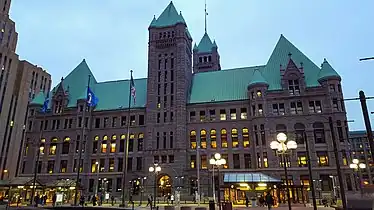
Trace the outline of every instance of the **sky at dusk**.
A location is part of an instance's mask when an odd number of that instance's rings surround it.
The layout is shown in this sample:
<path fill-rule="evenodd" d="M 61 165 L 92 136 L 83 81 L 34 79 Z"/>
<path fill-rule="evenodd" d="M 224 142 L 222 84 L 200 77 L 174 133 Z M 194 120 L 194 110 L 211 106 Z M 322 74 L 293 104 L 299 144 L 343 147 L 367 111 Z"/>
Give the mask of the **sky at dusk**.
<path fill-rule="evenodd" d="M 372 24 L 374 17 L 374 1 L 370 0 L 351 1 L 333 0 L 326 1 L 320 0 L 307 1 L 291 0 L 273 1 L 251 0 L 207 0 L 208 18 L 208 33 L 212 39 L 216 40 L 221 58 L 222 69 L 265 64 L 281 34 L 283 35 L 319 66 L 325 57 L 341 76 L 345 98 L 358 97 L 358 90 L 364 90 L 367 96 L 374 96 L 374 60 L 359 62 L 360 57 L 374 57 L 374 28 Z M 41 0 L 12 0 L 11 17 L 16 23 L 16 28 L 19 35 L 17 52 L 21 58 L 43 67 L 51 74 L 55 85 L 85 58 L 98 81 L 129 79 L 129 70 L 134 69 L 134 78 L 144 78 L 147 74 L 147 55 L 148 27 L 154 15 L 158 16 L 170 2 L 169 0 L 146 0 L 140 1 L 118 0 L 65 0 L 61 1 Z M 177 10 L 182 12 L 194 41 L 199 42 L 204 33 L 204 0 L 174 0 L 173 2 Z M 348 113 L 348 120 L 355 120 L 349 124 L 351 130 L 365 129 L 359 101 L 346 102 Z M 374 100 L 368 101 L 369 111 L 374 111 Z M 374 124 L 373 113 L 371 119 Z"/>

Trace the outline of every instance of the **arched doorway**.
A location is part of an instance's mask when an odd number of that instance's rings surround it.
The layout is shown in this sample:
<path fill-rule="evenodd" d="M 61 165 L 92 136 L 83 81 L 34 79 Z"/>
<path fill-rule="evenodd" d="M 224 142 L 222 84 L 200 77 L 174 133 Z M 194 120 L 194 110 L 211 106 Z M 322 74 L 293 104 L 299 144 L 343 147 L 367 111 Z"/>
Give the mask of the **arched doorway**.
<path fill-rule="evenodd" d="M 163 174 L 165 175 L 161 175 L 158 180 L 158 196 L 164 196 L 172 193 L 172 181 L 170 177 L 170 176 Z"/>

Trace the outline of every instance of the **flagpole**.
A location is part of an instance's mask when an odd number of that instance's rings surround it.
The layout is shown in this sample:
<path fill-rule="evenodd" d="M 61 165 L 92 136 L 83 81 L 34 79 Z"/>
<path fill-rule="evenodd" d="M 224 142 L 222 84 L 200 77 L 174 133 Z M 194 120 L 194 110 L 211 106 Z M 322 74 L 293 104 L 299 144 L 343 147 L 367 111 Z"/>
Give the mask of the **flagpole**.
<path fill-rule="evenodd" d="M 122 185 L 122 207 L 125 207 L 126 205 L 126 199 L 125 197 L 126 193 L 126 189 L 125 189 L 127 181 L 126 182 L 127 174 L 128 160 L 128 156 L 129 150 L 128 152 L 129 146 L 129 140 L 130 130 L 130 126 L 131 120 L 130 122 L 131 104 L 131 81 L 133 70 L 130 70 L 129 92 L 128 102 L 127 125 L 126 147 L 125 150 L 125 156 L 123 172 Z"/>
<path fill-rule="evenodd" d="M 75 194 L 74 201 L 74 205 L 77 206 L 78 196 L 78 189 L 80 185 L 80 180 L 79 182 L 80 176 L 81 161 L 82 155 L 82 148 L 84 145 L 86 139 L 85 138 L 85 128 L 86 126 L 85 115 L 87 107 L 87 95 L 86 97 L 83 108 L 82 119 L 82 135 L 81 139 L 82 139 L 79 143 L 79 153 L 78 151 L 79 156 L 77 162 L 78 162 L 76 179 Z M 90 83 L 91 75 L 88 75 L 87 92 L 88 93 Z M 91 110 L 89 106 L 89 111 Z"/>
<path fill-rule="evenodd" d="M 33 181 L 31 197 L 30 202 L 31 207 L 34 199 L 34 196 L 36 187 L 37 171 L 39 162 L 40 154 L 40 144 L 43 134 L 43 129 L 45 121 L 46 116 L 45 112 L 41 112 L 43 113 L 43 118 L 42 123 L 43 121 L 43 127 L 41 127 L 41 129 L 39 137 L 38 142 L 36 142 L 37 152 L 37 157 L 35 163 L 34 172 Z M 44 104 L 43 105 L 44 107 Z"/>

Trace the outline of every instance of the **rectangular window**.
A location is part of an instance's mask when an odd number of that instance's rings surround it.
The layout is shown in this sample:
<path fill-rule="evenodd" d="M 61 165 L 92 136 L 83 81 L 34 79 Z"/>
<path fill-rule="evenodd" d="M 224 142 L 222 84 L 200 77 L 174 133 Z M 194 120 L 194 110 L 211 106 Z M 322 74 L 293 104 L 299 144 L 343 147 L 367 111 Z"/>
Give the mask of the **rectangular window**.
<path fill-rule="evenodd" d="M 258 116 L 262 116 L 263 114 L 263 105 L 262 104 L 258 104 Z"/>
<path fill-rule="evenodd" d="M 174 92 L 174 83 L 171 83 L 170 86 L 170 91 L 172 95 Z"/>
<path fill-rule="evenodd" d="M 128 145 L 128 150 L 129 152 L 133 152 L 134 146 L 134 141 L 135 135 L 134 134 L 130 134 Z"/>
<path fill-rule="evenodd" d="M 173 122 L 174 120 L 174 112 L 170 112 L 170 122 Z"/>
<path fill-rule="evenodd" d="M 100 128 L 100 118 L 96 118 L 95 121 L 95 128 Z"/>
<path fill-rule="evenodd" d="M 167 66 L 168 60 L 169 59 L 165 58 L 164 63 L 164 69 L 167 69 Z"/>
<path fill-rule="evenodd" d="M 154 156 L 154 163 L 160 163 L 159 160 L 159 156 Z"/>
<path fill-rule="evenodd" d="M 161 155 L 161 163 L 167 163 L 167 156 L 163 155 L 162 157 Z"/>
<path fill-rule="evenodd" d="M 161 97 L 157 97 L 157 108 L 160 109 L 161 107 Z"/>
<path fill-rule="evenodd" d="M 174 81 L 174 71 L 172 70 L 170 71 L 171 75 L 170 78 L 171 76 L 170 81 Z"/>
<path fill-rule="evenodd" d="M 111 141 L 110 146 L 110 153 L 115 153 L 116 151 L 116 142 L 115 141 Z"/>
<path fill-rule="evenodd" d="M 65 119 L 64 122 L 64 129 L 67 129 L 68 125 L 68 119 Z"/>
<path fill-rule="evenodd" d="M 322 111 L 321 101 L 309 101 L 309 112 L 312 113 L 321 113 Z"/>
<path fill-rule="evenodd" d="M 160 136 L 159 132 L 157 132 L 156 139 L 156 149 L 159 149 L 160 141 Z"/>
<path fill-rule="evenodd" d="M 260 129 L 261 139 L 262 145 L 266 145 L 266 137 L 265 133 L 264 124 L 262 124 L 260 125 Z"/>
<path fill-rule="evenodd" d="M 196 117 L 195 111 L 191 111 L 190 114 L 190 121 L 193 122 L 195 121 L 195 117 Z"/>
<path fill-rule="evenodd" d="M 239 147 L 239 143 L 238 132 L 236 129 L 232 129 L 231 133 L 232 147 L 233 148 L 237 148 Z"/>
<path fill-rule="evenodd" d="M 164 106 L 163 104 L 164 108 L 167 107 L 167 96 L 164 96 Z"/>
<path fill-rule="evenodd" d="M 233 154 L 233 159 L 234 169 L 240 169 L 240 159 L 239 154 Z"/>
<path fill-rule="evenodd" d="M 125 146 L 125 140 L 124 139 L 122 140 L 121 138 L 119 148 L 119 152 L 124 152 Z"/>
<path fill-rule="evenodd" d="M 112 126 L 114 129 L 117 125 L 117 117 L 112 117 Z"/>
<path fill-rule="evenodd" d="M 160 82 L 161 78 L 161 72 L 159 70 L 158 74 L 158 78 L 157 81 Z"/>
<path fill-rule="evenodd" d="M 334 84 L 330 84 L 329 87 L 331 92 L 335 92 L 336 90 L 335 89 L 335 85 Z"/>
<path fill-rule="evenodd" d="M 230 119 L 232 120 L 236 120 L 236 109 L 230 109 Z"/>
<path fill-rule="evenodd" d="M 333 98 L 332 102 L 333 104 L 333 110 L 335 111 L 339 111 L 338 100 L 337 98 Z"/>
<path fill-rule="evenodd" d="M 190 168 L 192 169 L 196 168 L 196 155 L 191 155 L 190 158 Z"/>
<path fill-rule="evenodd" d="M 251 163 L 252 165 L 251 160 L 251 155 L 249 154 L 244 154 L 244 165 L 245 169 L 250 169 L 251 167 Z"/>
<path fill-rule="evenodd" d="M 128 159 L 127 171 L 132 171 L 133 169 L 133 159 L 134 158 L 130 157 Z"/>
<path fill-rule="evenodd" d="M 116 192 L 121 192 L 122 190 L 122 177 L 121 179 L 120 177 L 116 179 Z"/>
<path fill-rule="evenodd" d="M 297 155 L 298 167 L 307 167 L 307 159 L 306 152 L 297 152 Z"/>
<path fill-rule="evenodd" d="M 47 173 L 51 174 L 54 173 L 54 167 L 55 161 L 53 160 L 49 160 L 47 164 Z"/>
<path fill-rule="evenodd" d="M 269 167 L 268 162 L 267 152 L 263 152 L 263 164 L 264 168 L 268 168 Z"/>
<path fill-rule="evenodd" d="M 226 121 L 226 110 L 222 109 L 220 111 L 220 120 L 224 121 L 225 119 Z"/>
<path fill-rule="evenodd" d="M 107 128 L 109 123 L 109 119 L 110 118 L 106 117 L 104 119 L 104 128 Z"/>
<path fill-rule="evenodd" d="M 101 145 L 101 153 L 107 153 L 107 142 L 105 141 L 103 141 Z"/>
<path fill-rule="evenodd" d="M 289 94 L 292 95 L 299 95 L 300 93 L 299 81 L 297 80 L 289 80 L 288 83 Z"/>
<path fill-rule="evenodd" d="M 240 118 L 243 119 L 247 119 L 247 108 L 241 108 L 240 110 L 241 114 L 240 112 Z"/>
<path fill-rule="evenodd" d="M 326 143 L 325 135 L 324 130 L 323 128 L 316 128 L 315 127 L 314 132 L 315 143 Z"/>
<path fill-rule="evenodd" d="M 169 155 L 169 163 L 174 163 L 174 155 Z"/>
<path fill-rule="evenodd" d="M 229 169 L 229 163 L 228 154 L 222 154 L 222 158 L 226 160 L 226 164 L 224 165 L 223 166 L 224 169 Z"/>
<path fill-rule="evenodd" d="M 144 125 L 145 124 L 144 121 L 144 115 L 139 115 L 139 125 Z"/>
<path fill-rule="evenodd" d="M 166 123 L 167 121 L 167 112 L 164 112 L 163 118 L 163 122 Z"/>
<path fill-rule="evenodd" d="M 119 172 L 123 172 L 123 158 L 118 158 L 117 161 L 118 159 L 117 164 L 117 171 Z"/>
<path fill-rule="evenodd" d="M 211 129 L 210 134 L 211 148 L 215 149 L 216 147 L 217 149 L 217 141 L 216 130 L 212 130 Z"/>
<path fill-rule="evenodd" d="M 257 164 L 258 168 L 262 168 L 262 162 L 260 153 L 257 153 Z"/>
<path fill-rule="evenodd" d="M 121 116 L 121 126 L 125 126 L 126 124 L 126 116 Z"/>
<path fill-rule="evenodd" d="M 143 167 L 142 157 L 137 157 L 136 160 L 136 169 L 137 171 L 141 171 Z"/>
<path fill-rule="evenodd" d="M 325 166 L 329 166 L 328 153 L 329 152 L 323 151 L 317 151 L 317 155 L 318 165 L 321 167 Z"/>
<path fill-rule="evenodd" d="M 200 122 L 204 122 L 206 118 L 205 111 L 203 110 L 201 111 L 200 112 Z"/>
<path fill-rule="evenodd" d="M 131 116 L 130 117 L 130 126 L 134 126 L 136 122 L 136 117 L 137 116 L 133 115 Z"/>
<path fill-rule="evenodd" d="M 210 114 L 209 118 L 210 116 L 210 121 L 215 121 L 216 117 L 215 114 L 216 116 L 215 111 L 214 109 L 210 110 L 209 111 L 209 116 Z"/>
<path fill-rule="evenodd" d="M 168 94 L 167 93 L 167 83 L 164 83 L 164 95 Z"/>
<path fill-rule="evenodd" d="M 167 145 L 167 139 L 166 132 L 163 132 L 163 148 L 166 149 L 167 148 L 166 143 Z"/>
<path fill-rule="evenodd" d="M 173 101 L 175 100 L 173 100 L 174 98 L 172 94 L 170 97 L 170 106 L 173 106 L 174 105 Z"/>
<path fill-rule="evenodd" d="M 162 61 L 163 60 L 159 59 L 158 64 L 158 69 L 161 70 L 161 65 Z"/>
<path fill-rule="evenodd" d="M 207 156 L 205 155 L 201 155 L 201 169 L 207 169 L 208 167 L 207 160 Z"/>
<path fill-rule="evenodd" d="M 104 172 L 105 168 L 105 163 L 106 163 L 105 159 L 100 159 L 99 163 L 99 167 L 100 171 L 98 172 Z"/>
<path fill-rule="evenodd" d="M 109 172 L 114 172 L 115 167 L 115 163 L 114 158 L 110 158 L 109 161 Z"/>
<path fill-rule="evenodd" d="M 67 171 L 67 160 L 61 160 L 60 165 L 60 173 L 66 173 Z"/>

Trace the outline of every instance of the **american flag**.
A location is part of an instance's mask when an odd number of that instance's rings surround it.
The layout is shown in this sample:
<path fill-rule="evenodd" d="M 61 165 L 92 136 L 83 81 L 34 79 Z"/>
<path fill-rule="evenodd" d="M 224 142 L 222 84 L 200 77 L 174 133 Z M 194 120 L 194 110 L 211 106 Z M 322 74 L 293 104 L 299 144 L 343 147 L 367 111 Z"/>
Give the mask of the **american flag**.
<path fill-rule="evenodd" d="M 134 80 L 132 74 L 131 76 L 130 86 L 131 92 L 131 96 L 132 96 L 134 101 L 133 102 L 135 105 L 136 101 L 136 90 Z"/>

